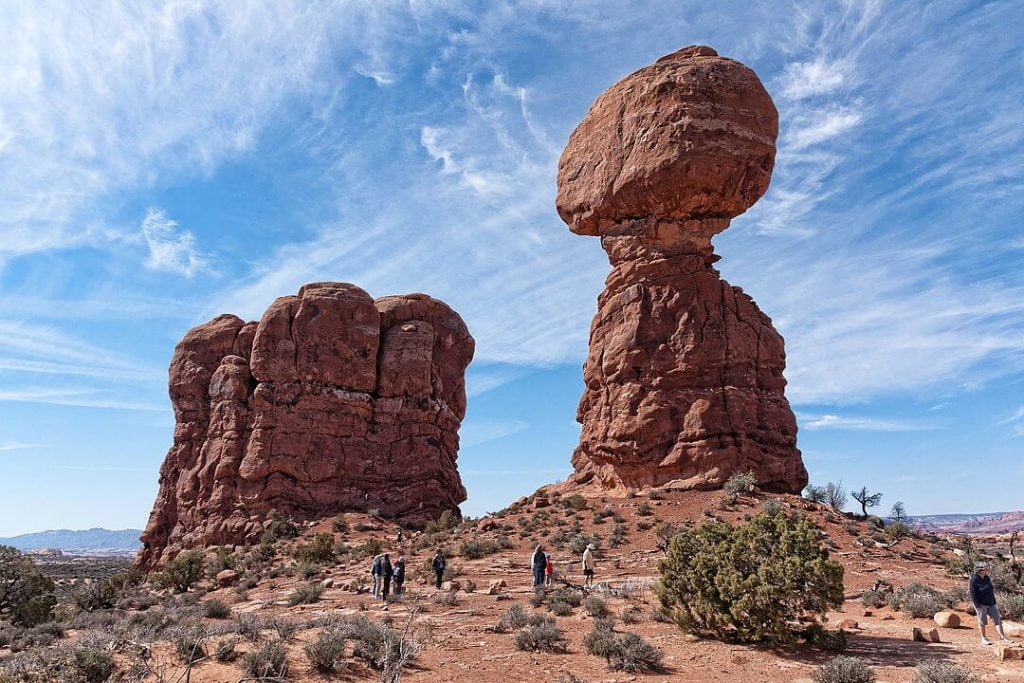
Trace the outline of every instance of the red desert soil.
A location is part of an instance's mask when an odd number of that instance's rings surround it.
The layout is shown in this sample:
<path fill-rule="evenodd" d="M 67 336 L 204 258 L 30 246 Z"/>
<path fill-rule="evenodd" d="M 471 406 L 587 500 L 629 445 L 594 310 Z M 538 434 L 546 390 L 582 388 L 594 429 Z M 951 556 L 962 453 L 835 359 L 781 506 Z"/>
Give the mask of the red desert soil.
<path fill-rule="evenodd" d="M 914 619 L 888 608 L 872 609 L 868 617 L 858 597 L 878 579 L 899 585 L 917 581 L 943 590 L 963 583 L 943 573 L 944 549 L 923 539 L 904 539 L 893 547 L 860 547 L 850 531 L 869 537 L 867 525 L 790 495 L 744 495 L 732 509 L 718 510 L 723 492 L 663 492 L 659 498 L 595 496 L 587 499 L 587 508 L 577 512 L 541 495 L 520 501 L 501 514 L 479 520 L 474 528 L 456 529 L 444 545 L 457 553 L 461 541 L 506 537 L 514 546 L 478 560 L 450 559 L 461 571 L 455 605 L 439 604 L 422 568 L 435 548 L 412 549 L 419 535 L 407 532 L 403 544 L 396 544 L 397 526 L 359 514 L 344 515 L 351 528 L 361 524 L 362 531 L 336 535 L 352 546 L 372 537 L 382 540 L 393 559 L 404 553 L 409 571 L 405 600 L 385 606 L 368 595 L 343 588 L 359 576 L 368 577 L 369 561 L 327 567 L 317 581 L 333 580 L 318 603 L 288 607 L 286 598 L 301 579 L 286 576 L 262 580 L 241 603 L 231 587 L 206 594 L 232 604 L 233 613 L 255 612 L 305 621 L 330 614 L 363 613 L 371 619 L 392 619 L 396 627 L 404 626 L 413 605 L 420 609 L 416 622 L 429 630 L 429 639 L 403 680 L 490 683 L 520 681 L 809 681 L 815 667 L 832 656 L 805 646 L 781 652 L 689 637 L 674 625 L 653 620 L 652 611 L 659 603 L 648 586 L 656 577 L 659 556 L 655 527 L 661 522 L 698 524 L 712 517 L 739 522 L 770 499 L 813 516 L 835 545 L 834 556 L 845 566 L 846 601 L 841 610 L 827 614 L 830 629 L 846 618 L 858 622 L 850 632 L 847 654 L 867 658 L 882 681 L 907 682 L 914 678 L 916 664 L 931 659 L 950 659 L 970 667 L 984 681 L 1024 681 L 1024 661 L 998 661 L 992 647 L 981 647 L 974 619 L 959 605 L 962 627 L 939 629 L 942 643 L 912 642 L 912 627 L 935 628 L 931 619 Z M 571 524 L 575 515 L 585 532 L 601 533 L 596 593 L 606 598 L 615 616 L 630 604 L 640 608 L 640 623 L 617 622 L 616 630 L 637 632 L 663 651 L 666 670 L 659 674 L 628 674 L 607 670 L 604 660 L 586 653 L 583 641 L 593 622 L 581 607 L 556 621 L 569 640 L 567 654 L 519 652 L 515 649 L 514 634 L 496 633 L 493 628 L 507 608 L 516 603 L 530 610 L 531 578 L 527 560 L 537 540 Z M 289 681 L 374 680 L 378 674 L 358 663 L 351 663 L 341 678 L 327 678 L 311 672 L 302 648 L 318 631 L 300 630 L 289 642 Z M 235 683 L 244 677 L 239 666 L 204 661 L 192 668 L 190 681 Z M 593 513 L 608 506 L 622 516 L 628 531 L 626 544 L 608 548 L 612 519 L 595 525 Z M 559 575 L 579 584 L 579 559 L 565 549 L 551 549 Z M 521 534 L 521 521 L 546 512 L 549 526 Z M 499 596 L 488 595 L 488 584 L 503 578 L 508 583 Z M 305 535 L 332 531 L 330 519 L 307 528 Z M 630 595 L 611 597 L 607 588 L 634 587 Z M 475 582 L 475 592 L 464 591 L 468 582 Z M 636 523 L 653 525 L 640 532 Z M 652 514 L 639 514 L 646 503 Z M 283 547 L 278 557 L 288 558 Z"/>

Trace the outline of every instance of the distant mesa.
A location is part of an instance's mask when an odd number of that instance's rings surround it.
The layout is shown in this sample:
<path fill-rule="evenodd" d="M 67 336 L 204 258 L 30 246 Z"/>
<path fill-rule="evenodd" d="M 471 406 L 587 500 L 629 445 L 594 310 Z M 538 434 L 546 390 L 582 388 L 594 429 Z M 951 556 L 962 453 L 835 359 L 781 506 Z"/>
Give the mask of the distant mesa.
<path fill-rule="evenodd" d="M 169 387 L 176 418 L 174 442 L 160 470 L 160 489 L 142 539 L 141 566 L 153 568 L 185 548 L 251 542 L 259 536 L 271 511 L 305 521 L 347 511 L 376 511 L 387 517 L 416 523 L 435 519 L 445 510 L 457 511 L 466 494 L 457 470 L 458 430 L 466 410 L 464 374 L 474 352 L 474 341 L 461 317 L 447 305 L 422 293 L 372 299 L 363 289 L 349 283 L 325 282 L 304 285 L 297 295 L 277 298 L 257 323 L 224 314 L 189 331 L 177 345 L 169 370 Z"/>
<path fill-rule="evenodd" d="M 140 530 L 134 529 L 111 530 L 102 528 L 92 528 L 85 530 L 71 530 L 65 529 L 36 532 L 9 537 L 0 538 L 0 545 L 11 546 L 23 551 L 52 556 L 61 552 L 68 554 L 87 555 L 95 554 L 104 555 L 112 554 L 117 555 L 129 554 L 138 550 L 140 546 L 139 539 Z"/>
<path fill-rule="evenodd" d="M 575 234 L 599 236 L 612 266 L 591 327 L 589 354 L 584 367 L 585 388 L 577 414 L 583 428 L 569 484 L 613 489 L 673 484 L 680 488 L 716 488 L 734 473 L 752 470 L 767 491 L 798 493 L 807 483 L 807 474 L 796 446 L 797 423 L 784 394 L 784 340 L 748 295 L 723 280 L 715 269 L 711 238 L 765 194 L 773 170 L 779 122 L 776 108 L 754 71 L 703 46 L 691 46 L 671 54 L 621 80 L 599 97 L 571 136 L 558 164 L 557 212 Z"/>

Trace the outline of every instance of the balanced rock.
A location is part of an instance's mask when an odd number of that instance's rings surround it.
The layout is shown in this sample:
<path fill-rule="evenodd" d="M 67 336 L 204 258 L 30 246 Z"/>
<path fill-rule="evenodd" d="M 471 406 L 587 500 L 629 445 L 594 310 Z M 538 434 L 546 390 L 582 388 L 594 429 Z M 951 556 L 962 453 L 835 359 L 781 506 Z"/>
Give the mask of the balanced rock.
<path fill-rule="evenodd" d="M 466 408 L 464 372 L 474 352 L 474 342 L 460 316 L 445 304 L 422 293 L 374 299 L 353 284 L 327 282 L 304 285 L 297 295 L 277 298 L 257 324 L 224 314 L 189 331 L 177 346 L 170 367 L 170 395 L 176 418 L 174 442 L 161 468 L 159 492 L 142 539 L 141 566 L 155 567 L 184 548 L 253 542 L 260 534 L 272 510 L 304 522 L 348 511 L 375 512 L 387 517 L 420 523 L 435 519 L 445 510 L 457 511 L 466 494 L 457 470 L 458 430 Z"/>
<path fill-rule="evenodd" d="M 675 52 L 630 75 L 601 95 L 571 136 L 558 165 L 557 211 L 574 233 L 599 236 L 612 266 L 591 327 L 589 354 L 584 367 L 585 390 L 576 416 L 583 426 L 570 484 L 595 484 L 603 488 L 627 489 L 670 483 L 680 488 L 716 488 L 734 473 L 753 471 L 764 490 L 797 493 L 807 484 L 807 474 L 796 446 L 796 420 L 784 394 L 784 341 L 751 298 L 719 277 L 710 240 L 766 192 L 774 164 L 778 119 L 774 104 L 753 71 L 736 61 L 718 56 L 711 48 L 696 46 Z"/>

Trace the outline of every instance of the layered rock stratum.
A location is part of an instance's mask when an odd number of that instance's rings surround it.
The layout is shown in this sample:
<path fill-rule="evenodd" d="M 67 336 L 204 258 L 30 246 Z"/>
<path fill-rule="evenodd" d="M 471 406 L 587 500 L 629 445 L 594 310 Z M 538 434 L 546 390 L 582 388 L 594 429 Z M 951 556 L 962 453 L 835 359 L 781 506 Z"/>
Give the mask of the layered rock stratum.
<path fill-rule="evenodd" d="M 365 291 L 351 284 L 327 282 L 304 285 L 297 295 L 276 299 L 257 324 L 224 314 L 189 331 L 177 345 L 169 368 L 169 389 L 176 420 L 173 444 L 161 468 L 159 492 L 141 542 L 140 565 L 154 568 L 184 548 L 247 543 L 259 537 L 271 511 L 305 521 L 348 511 L 375 511 L 384 517 L 416 523 L 437 518 L 445 510 L 457 511 L 466 494 L 457 470 L 458 432 L 466 407 L 464 372 L 474 353 L 474 341 L 461 317 L 447 305 L 422 293 L 372 299 Z"/>
<path fill-rule="evenodd" d="M 612 266 L 592 324 L 578 419 L 583 426 L 570 483 L 613 489 L 673 484 L 681 488 L 715 488 L 734 473 L 752 471 L 766 490 L 797 493 L 807 484 L 807 474 L 796 446 L 797 425 L 786 396 L 784 340 L 749 296 L 720 278 L 710 239 L 756 202 L 768 188 L 775 157 L 778 117 L 774 104 L 755 73 L 739 62 L 718 56 L 712 48 L 695 46 L 679 50 L 624 78 L 599 97 L 569 139 L 558 166 L 557 212 L 575 234 L 599 236 Z"/>

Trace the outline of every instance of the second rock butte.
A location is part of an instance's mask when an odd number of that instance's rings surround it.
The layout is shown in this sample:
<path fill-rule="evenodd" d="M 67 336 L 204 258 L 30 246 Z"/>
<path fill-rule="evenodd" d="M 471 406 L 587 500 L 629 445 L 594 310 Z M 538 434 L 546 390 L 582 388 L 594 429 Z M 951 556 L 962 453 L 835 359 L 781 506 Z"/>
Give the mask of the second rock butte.
<path fill-rule="evenodd" d="M 754 71 L 703 46 L 693 46 L 666 56 L 623 79 L 599 97 L 569 139 L 558 166 L 557 211 L 574 233 L 599 236 L 612 265 L 591 329 L 589 354 L 584 367 L 585 390 L 577 414 L 583 428 L 569 483 L 612 489 L 672 485 L 681 488 L 715 488 L 735 473 L 752 471 L 765 490 L 797 493 L 807 484 L 807 474 L 796 446 L 796 420 L 784 394 L 784 341 L 750 297 L 723 280 L 715 269 L 711 238 L 757 201 L 767 189 L 774 164 L 779 115 Z"/>
<path fill-rule="evenodd" d="M 474 342 L 460 316 L 445 304 L 422 293 L 374 299 L 353 284 L 327 282 L 304 285 L 298 295 L 278 298 L 258 322 L 245 322 L 233 315 L 222 315 L 189 331 L 176 347 L 169 371 L 169 387 L 176 420 L 174 443 L 161 468 L 159 493 L 142 539 L 141 566 L 154 568 L 184 548 L 249 543 L 258 538 L 271 511 L 301 520 L 316 519 L 347 511 L 378 511 L 382 516 L 420 523 L 435 519 L 445 510 L 457 511 L 466 494 L 457 470 L 458 430 L 466 410 L 464 372 L 474 353 Z"/>

